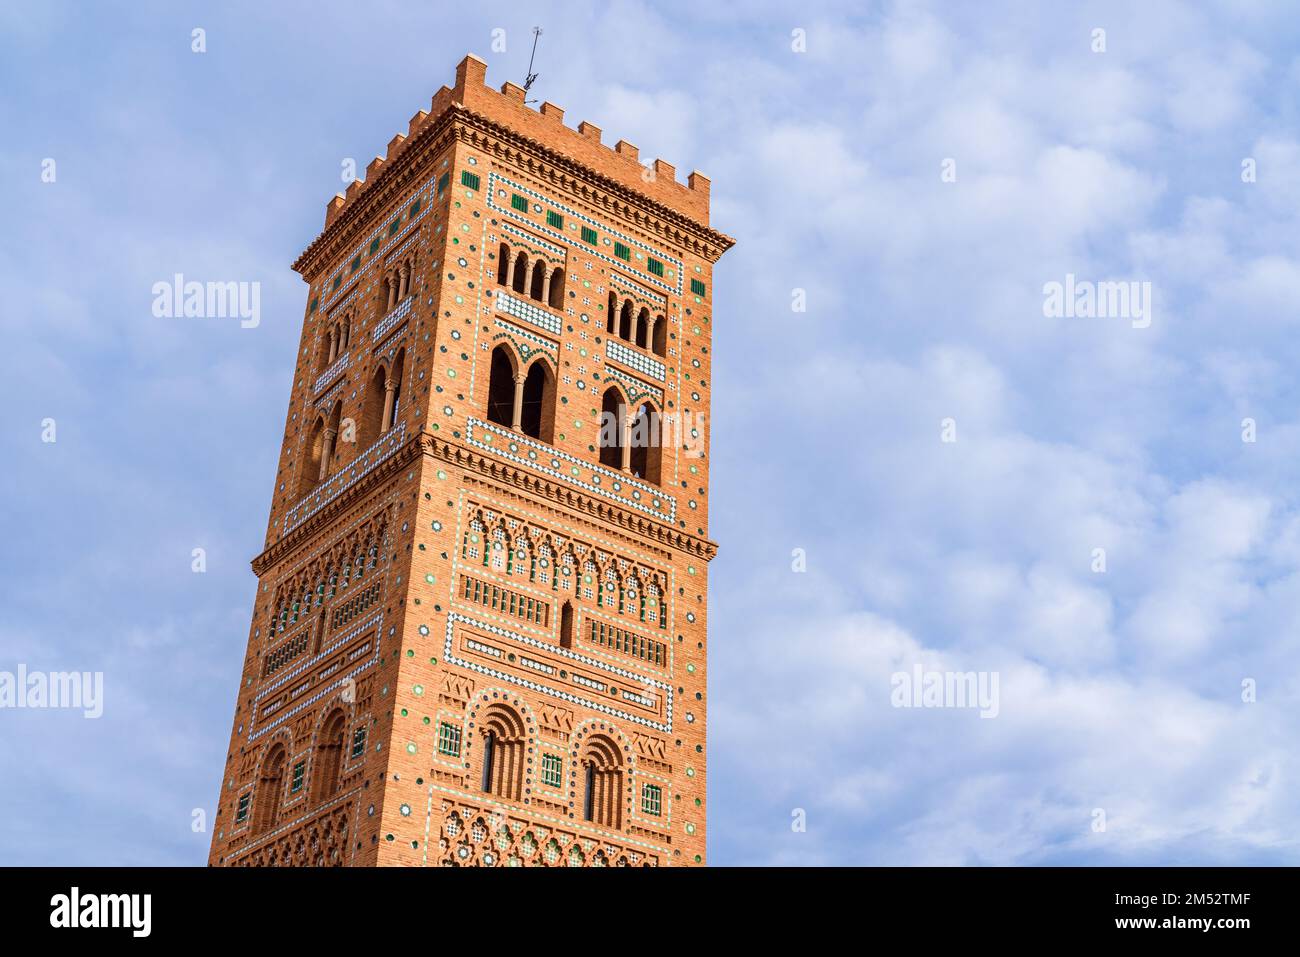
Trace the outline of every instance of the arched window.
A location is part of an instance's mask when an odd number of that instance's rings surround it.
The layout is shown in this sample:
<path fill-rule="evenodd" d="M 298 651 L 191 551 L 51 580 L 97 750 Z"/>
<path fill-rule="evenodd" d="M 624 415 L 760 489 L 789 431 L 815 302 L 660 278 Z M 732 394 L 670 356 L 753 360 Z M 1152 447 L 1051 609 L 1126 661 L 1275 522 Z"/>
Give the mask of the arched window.
<path fill-rule="evenodd" d="M 514 364 L 509 350 L 503 345 L 493 349 L 491 359 L 488 396 L 486 413 L 489 421 L 509 428 L 513 422 L 514 386 Z"/>
<path fill-rule="evenodd" d="M 317 742 L 312 769 L 312 802 L 318 804 L 334 796 L 339 788 L 342 764 L 346 718 L 342 709 L 337 709 L 327 718 Z"/>
<path fill-rule="evenodd" d="M 643 306 L 637 315 L 634 333 L 634 343 L 643 348 L 649 348 L 649 340 L 650 332 L 649 327 L 651 319 L 649 310 Z"/>
<path fill-rule="evenodd" d="M 594 735 L 587 741 L 580 759 L 584 779 L 583 811 L 584 819 L 599 826 L 615 829 L 621 828 L 624 799 L 622 790 L 623 774 L 622 754 L 613 740 L 604 735 Z"/>
<path fill-rule="evenodd" d="M 520 250 L 515 259 L 513 281 L 512 287 L 514 291 L 522 295 L 526 295 L 526 284 L 528 280 L 528 257 L 526 252 Z"/>
<path fill-rule="evenodd" d="M 336 348 L 335 333 L 332 327 L 326 334 L 325 338 L 321 346 L 320 353 L 317 364 L 317 373 L 323 373 L 329 366 L 333 362 L 336 355 Z"/>
<path fill-rule="evenodd" d="M 380 290 L 380 314 L 386 314 L 394 308 L 398 300 L 399 280 L 395 270 L 389 269 L 385 274 Z"/>
<path fill-rule="evenodd" d="M 499 247 L 498 257 L 497 280 L 498 284 L 504 286 L 508 285 L 510 250 L 507 243 L 502 242 Z"/>
<path fill-rule="evenodd" d="M 552 442 L 554 415 L 555 389 L 554 377 L 545 361 L 537 360 L 529 367 L 523 386 L 523 392 L 520 423 L 523 432 L 548 444 Z"/>
<path fill-rule="evenodd" d="M 625 409 L 620 391 L 612 387 L 606 390 L 602 399 L 602 408 L 599 439 L 599 460 L 601 464 L 616 469 L 622 468 L 622 456 Z"/>
<path fill-rule="evenodd" d="M 276 743 L 268 753 L 263 762 L 257 789 L 257 799 L 258 805 L 256 830 L 260 833 L 272 829 L 278 821 L 282 798 L 287 751 L 282 743 Z"/>
<path fill-rule="evenodd" d="M 412 294 L 416 275 L 416 256 L 412 253 L 398 265 L 398 302 L 402 301 Z"/>
<path fill-rule="evenodd" d="M 320 483 L 325 438 L 324 434 L 326 425 L 323 417 L 318 416 L 309 436 L 299 478 L 299 496 L 305 496 Z"/>
<path fill-rule="evenodd" d="M 367 448 L 377 440 L 382 432 L 385 405 L 386 399 L 387 371 L 381 363 L 374 371 L 366 387 L 360 432 L 360 448 Z"/>
<path fill-rule="evenodd" d="M 666 337 L 667 339 L 666 318 L 662 315 L 657 315 L 653 324 L 651 347 L 652 352 L 663 358 L 666 354 Z"/>
<path fill-rule="evenodd" d="M 525 771 L 526 733 L 524 723 L 516 711 L 504 704 L 494 704 L 484 711 L 479 721 L 479 735 L 481 743 L 480 774 L 480 787 L 483 792 L 507 800 L 519 800 L 522 793 Z"/>
<path fill-rule="evenodd" d="M 606 332 L 612 335 L 616 334 L 618 318 L 618 299 L 616 293 L 612 291 L 609 294 L 606 325 Z"/>
<path fill-rule="evenodd" d="M 632 341 L 633 321 L 633 304 L 630 298 L 623 302 L 620 314 L 618 335 L 622 339 L 629 342 Z"/>
<path fill-rule="evenodd" d="M 396 423 L 400 411 L 401 385 L 404 372 L 405 349 L 398 352 L 393 365 L 387 376 L 385 386 L 385 405 L 383 417 L 381 424 L 381 432 L 385 432 Z"/>
<path fill-rule="evenodd" d="M 533 263 L 529 288 L 529 297 L 540 302 L 544 300 L 543 293 L 547 271 L 545 260 L 539 259 Z"/>
<path fill-rule="evenodd" d="M 572 648 L 573 642 L 574 616 L 572 605 L 569 601 L 565 601 L 562 607 L 561 613 L 560 636 L 560 647 L 565 648 Z"/>
<path fill-rule="evenodd" d="M 336 466 L 338 454 L 338 437 L 342 414 L 342 399 L 336 401 L 324 429 L 321 453 L 321 460 L 318 472 L 318 479 L 322 480 L 336 470 Z"/>
<path fill-rule="evenodd" d="M 564 276 L 562 267 L 555 267 L 551 273 L 549 289 L 549 300 L 548 305 L 556 309 L 561 309 L 563 306 L 564 284 Z"/>
<path fill-rule="evenodd" d="M 661 438 L 661 422 L 659 413 L 648 401 L 639 408 L 629 431 L 630 459 L 630 468 L 634 475 L 654 484 L 660 483 L 662 453 Z"/>

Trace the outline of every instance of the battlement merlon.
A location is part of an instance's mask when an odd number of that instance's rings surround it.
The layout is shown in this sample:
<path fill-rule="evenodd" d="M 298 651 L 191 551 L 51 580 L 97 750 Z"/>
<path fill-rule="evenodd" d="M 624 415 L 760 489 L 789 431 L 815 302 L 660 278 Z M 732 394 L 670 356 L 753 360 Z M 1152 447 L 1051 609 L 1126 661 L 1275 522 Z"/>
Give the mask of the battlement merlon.
<path fill-rule="evenodd" d="M 429 111 L 421 110 L 411 117 L 406 134 L 397 133 L 389 142 L 386 156 L 376 156 L 367 166 L 365 179 L 354 180 L 344 193 L 333 196 L 326 205 L 325 227 L 292 266 L 307 277 L 315 260 L 333 244 L 326 241 L 332 232 L 348 232 L 342 224 L 358 218 L 354 213 L 365 205 L 361 198 L 384 194 L 380 186 L 404 165 L 396 161 L 453 117 L 480 118 L 527 139 L 539 155 L 556 157 L 580 165 L 594 183 L 617 192 L 630 193 L 651 211 L 682 223 L 722 254 L 735 240 L 709 227 L 709 177 L 694 170 L 683 185 L 675 179 L 676 166 L 657 158 L 649 166 L 641 164 L 637 147 L 621 139 L 612 148 L 601 143 L 601 128 L 582 120 L 575 129 L 563 125 L 564 109 L 547 101 L 538 110 L 526 105 L 524 88 L 507 80 L 497 92 L 486 85 L 487 63 L 470 53 L 457 66 L 455 87 L 443 87 L 433 96 Z"/>

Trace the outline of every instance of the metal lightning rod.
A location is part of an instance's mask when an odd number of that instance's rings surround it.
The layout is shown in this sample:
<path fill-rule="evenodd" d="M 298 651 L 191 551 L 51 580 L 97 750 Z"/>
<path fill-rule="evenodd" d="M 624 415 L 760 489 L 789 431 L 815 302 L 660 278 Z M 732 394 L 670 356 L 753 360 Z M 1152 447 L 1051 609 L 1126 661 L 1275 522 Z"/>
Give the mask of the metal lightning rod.
<path fill-rule="evenodd" d="M 538 39 L 543 32 L 541 28 L 535 26 L 532 31 L 534 38 L 532 50 L 524 87 L 525 95 L 529 90 L 539 74 L 532 72 Z M 526 103 L 531 102 L 535 102 L 535 99 L 531 100 L 525 99 Z"/>

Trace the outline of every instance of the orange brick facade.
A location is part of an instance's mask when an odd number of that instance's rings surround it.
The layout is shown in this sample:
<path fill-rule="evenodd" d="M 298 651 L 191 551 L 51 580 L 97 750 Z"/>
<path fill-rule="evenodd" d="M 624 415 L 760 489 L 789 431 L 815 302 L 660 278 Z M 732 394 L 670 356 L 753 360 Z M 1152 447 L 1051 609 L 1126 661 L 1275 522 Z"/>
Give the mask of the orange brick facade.
<path fill-rule="evenodd" d="M 643 166 L 630 143 L 607 148 L 595 126 L 567 127 L 557 106 L 529 107 L 519 86 L 486 87 L 486 64 L 467 56 L 455 79 L 326 211 L 325 229 L 294 265 L 310 286 L 265 547 L 253 563 L 258 586 L 209 861 L 213 865 L 393 865 L 662 866 L 704 864 L 706 843 L 707 567 L 717 548 L 708 537 L 712 266 L 733 241 L 709 227 L 709 180 L 694 172 L 683 186 L 667 162 Z"/>

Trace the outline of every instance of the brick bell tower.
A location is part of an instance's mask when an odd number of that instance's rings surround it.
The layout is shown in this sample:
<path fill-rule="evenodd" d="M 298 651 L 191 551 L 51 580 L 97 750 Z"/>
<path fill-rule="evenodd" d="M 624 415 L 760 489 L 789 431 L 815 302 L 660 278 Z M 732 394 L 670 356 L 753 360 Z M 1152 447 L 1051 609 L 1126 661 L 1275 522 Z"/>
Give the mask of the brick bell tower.
<path fill-rule="evenodd" d="M 655 866 L 704 864 L 706 843 L 707 567 L 717 548 L 707 537 L 712 267 L 734 241 L 709 226 L 709 179 L 694 172 L 683 186 L 662 159 L 643 167 L 632 144 L 602 145 L 600 129 L 585 121 L 571 130 L 553 103 L 532 110 L 516 84 L 488 89 L 485 62 L 469 55 L 446 86 L 326 210 L 325 227 L 293 266 L 310 285 L 265 547 L 252 563 L 258 585 L 209 860 L 212 865 L 396 865 Z"/>

